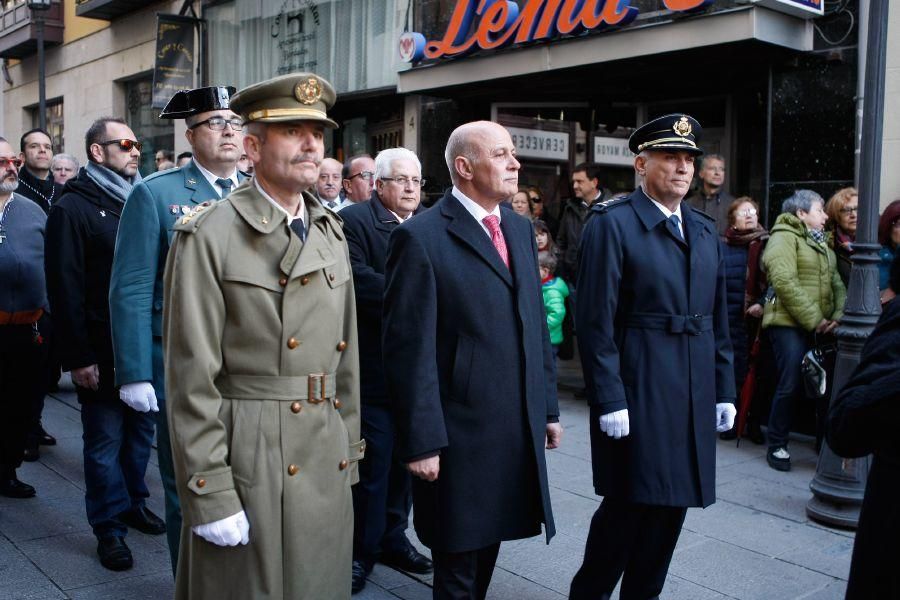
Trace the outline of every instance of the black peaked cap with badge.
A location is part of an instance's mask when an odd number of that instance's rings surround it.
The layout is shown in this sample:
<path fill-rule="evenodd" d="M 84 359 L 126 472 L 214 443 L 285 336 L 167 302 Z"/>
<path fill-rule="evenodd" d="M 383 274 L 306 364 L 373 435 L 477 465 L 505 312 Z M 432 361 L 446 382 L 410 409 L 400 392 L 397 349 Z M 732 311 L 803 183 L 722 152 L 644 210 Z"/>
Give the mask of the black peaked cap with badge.
<path fill-rule="evenodd" d="M 218 110 L 226 110 L 231 108 L 231 99 L 237 89 L 231 86 L 212 86 L 188 90 L 179 90 L 168 102 L 159 117 L 165 119 L 183 119 L 201 113 Z"/>
<path fill-rule="evenodd" d="M 299 72 L 276 77 L 247 87 L 239 91 L 232 99 L 231 106 L 234 111 L 240 114 L 246 123 L 255 122 L 272 123 L 294 121 L 321 121 L 326 127 L 337 128 L 337 123 L 327 117 L 327 110 L 333 106 L 336 100 L 336 94 L 331 84 L 323 78 L 312 73 Z"/>
<path fill-rule="evenodd" d="M 704 153 L 697 145 L 703 131 L 700 125 L 694 118 L 682 113 L 661 116 L 646 123 L 634 131 L 629 139 L 629 149 L 636 155 L 645 150 L 683 150 L 698 156 Z"/>

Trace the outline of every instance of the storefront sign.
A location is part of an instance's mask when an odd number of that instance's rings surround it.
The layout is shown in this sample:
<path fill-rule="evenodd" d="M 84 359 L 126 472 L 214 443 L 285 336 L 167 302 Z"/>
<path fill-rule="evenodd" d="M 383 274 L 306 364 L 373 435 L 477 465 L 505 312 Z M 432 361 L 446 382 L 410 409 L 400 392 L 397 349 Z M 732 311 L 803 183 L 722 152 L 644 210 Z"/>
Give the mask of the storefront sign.
<path fill-rule="evenodd" d="M 158 14 L 157 38 L 152 93 L 152 108 L 163 108 L 176 91 L 194 88 L 195 55 L 194 50 L 194 32 L 196 20 L 192 18 L 169 14 Z"/>
<path fill-rule="evenodd" d="M 759 4 L 768 8 L 803 18 L 810 18 L 824 15 L 824 0 L 760 0 Z"/>
<path fill-rule="evenodd" d="M 318 62 L 315 57 L 315 48 L 318 28 L 320 24 L 320 16 L 318 7 L 313 0 L 284 0 L 270 28 L 270 35 L 276 43 L 280 56 L 277 73 L 279 75 L 300 71 L 305 72 L 311 72 L 317 70 Z"/>
<path fill-rule="evenodd" d="M 628 149 L 628 140 L 623 138 L 619 138 L 595 136 L 593 139 L 593 161 L 597 163 L 605 165 L 632 166 L 635 155 Z"/>
<path fill-rule="evenodd" d="M 569 158 L 569 133 L 511 127 L 506 127 L 510 134 L 518 156 L 524 158 L 534 158 L 567 162 Z"/>
<path fill-rule="evenodd" d="M 443 39 L 427 41 L 421 33 L 407 32 L 400 38 L 399 47 L 401 58 L 407 62 L 416 62 L 425 58 L 431 59 L 458 56 L 477 49 L 497 49 L 508 45 L 554 38 L 560 36 L 627 25 L 637 17 L 639 9 L 631 4 L 636 0 L 523 0 L 523 7 L 511 0 L 458 0 Z M 700 9 L 710 4 L 713 0 L 663 0 L 666 9 L 678 12 Z M 477 27 L 472 28 L 472 24 L 476 17 L 480 17 Z"/>

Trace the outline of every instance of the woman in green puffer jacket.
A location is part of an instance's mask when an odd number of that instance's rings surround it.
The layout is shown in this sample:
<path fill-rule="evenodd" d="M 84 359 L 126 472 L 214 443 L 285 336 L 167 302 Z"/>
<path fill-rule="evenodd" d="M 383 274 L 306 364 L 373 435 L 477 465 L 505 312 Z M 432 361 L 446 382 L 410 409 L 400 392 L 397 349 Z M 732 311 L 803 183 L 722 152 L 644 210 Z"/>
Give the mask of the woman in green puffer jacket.
<path fill-rule="evenodd" d="M 777 219 L 763 257 L 768 280 L 775 293 L 773 300 L 766 303 L 762 324 L 772 343 L 777 373 L 777 384 L 769 417 L 767 461 L 772 468 L 785 471 L 790 469 L 790 456 L 787 449 L 794 399 L 802 394 L 801 363 L 804 354 L 809 350 L 813 333 L 828 334 L 835 328 L 842 315 L 846 294 L 846 290 L 838 272 L 836 255 L 829 245 L 824 228 L 827 218 L 822 197 L 810 190 L 798 190 L 782 204 L 782 213 Z"/>

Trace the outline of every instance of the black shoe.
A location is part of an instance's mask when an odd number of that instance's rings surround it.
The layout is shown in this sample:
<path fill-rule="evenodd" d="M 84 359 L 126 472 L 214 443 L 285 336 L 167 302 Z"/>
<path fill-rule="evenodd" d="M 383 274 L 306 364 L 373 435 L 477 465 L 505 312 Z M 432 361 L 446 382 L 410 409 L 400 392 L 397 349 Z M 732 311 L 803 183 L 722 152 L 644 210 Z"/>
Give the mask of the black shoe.
<path fill-rule="evenodd" d="M 166 532 L 166 525 L 164 521 L 152 512 L 145 506 L 123 512 L 117 518 L 126 525 L 148 535 L 159 535 Z"/>
<path fill-rule="evenodd" d="M 372 564 L 359 560 L 353 560 L 352 565 L 352 581 L 351 590 L 354 595 L 359 592 L 366 586 L 366 579 L 372 568 Z"/>
<path fill-rule="evenodd" d="M 726 441 L 735 440 L 737 437 L 736 428 L 731 429 L 720 433 L 719 438 Z"/>
<path fill-rule="evenodd" d="M 40 454 L 38 442 L 36 437 L 32 437 L 26 442 L 26 446 L 24 450 L 23 460 L 29 462 L 34 462 L 40 459 Z"/>
<path fill-rule="evenodd" d="M 117 536 L 98 539 L 98 544 L 97 551 L 101 564 L 106 568 L 113 571 L 123 571 L 132 568 L 133 564 L 133 557 L 131 551 L 125 543 L 124 538 Z"/>
<path fill-rule="evenodd" d="M 430 573 L 433 569 L 433 564 L 431 560 L 419 552 L 409 543 L 405 548 L 387 552 L 383 552 L 379 560 L 381 563 L 396 569 L 417 574 L 423 574 Z"/>
<path fill-rule="evenodd" d="M 39 424 L 36 432 L 35 432 L 39 445 L 53 446 L 57 444 L 56 438 L 49 434 L 44 430 L 43 426 Z"/>
<path fill-rule="evenodd" d="M 36 491 L 34 487 L 23 482 L 17 479 L 15 474 L 5 476 L 0 482 L 0 495 L 11 498 L 30 498 L 36 496 Z"/>
<path fill-rule="evenodd" d="M 765 443 L 765 437 L 758 423 L 749 423 L 747 430 L 747 436 L 753 443 L 757 445 L 761 445 Z"/>
<path fill-rule="evenodd" d="M 791 459 L 786 447 L 782 446 L 769 448 L 767 455 L 767 461 L 770 467 L 779 471 L 790 471 L 791 467 Z"/>

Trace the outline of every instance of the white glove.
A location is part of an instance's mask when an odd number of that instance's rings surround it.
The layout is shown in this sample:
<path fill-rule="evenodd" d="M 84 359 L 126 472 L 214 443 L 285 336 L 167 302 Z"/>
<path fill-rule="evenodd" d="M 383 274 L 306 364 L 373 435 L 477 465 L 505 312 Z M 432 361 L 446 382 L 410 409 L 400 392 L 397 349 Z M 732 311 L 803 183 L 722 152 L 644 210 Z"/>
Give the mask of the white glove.
<path fill-rule="evenodd" d="M 125 384 L 121 386 L 119 395 L 121 400 L 130 407 L 139 412 L 145 413 L 149 411 L 155 412 L 159 411 L 157 398 L 153 387 L 148 381 Z"/>
<path fill-rule="evenodd" d="M 736 409 L 733 403 L 716 403 L 716 431 L 721 433 L 729 430 L 733 428 L 736 414 Z"/>
<path fill-rule="evenodd" d="M 629 435 L 629 418 L 627 409 L 623 409 L 600 416 L 599 422 L 601 431 L 616 439 L 620 439 Z"/>
<path fill-rule="evenodd" d="M 192 527 L 193 533 L 201 537 L 207 541 L 218 546 L 235 546 L 239 544 L 246 545 L 249 541 L 249 525 L 245 513 L 242 509 L 241 511 L 229 517 L 210 523 Z"/>

